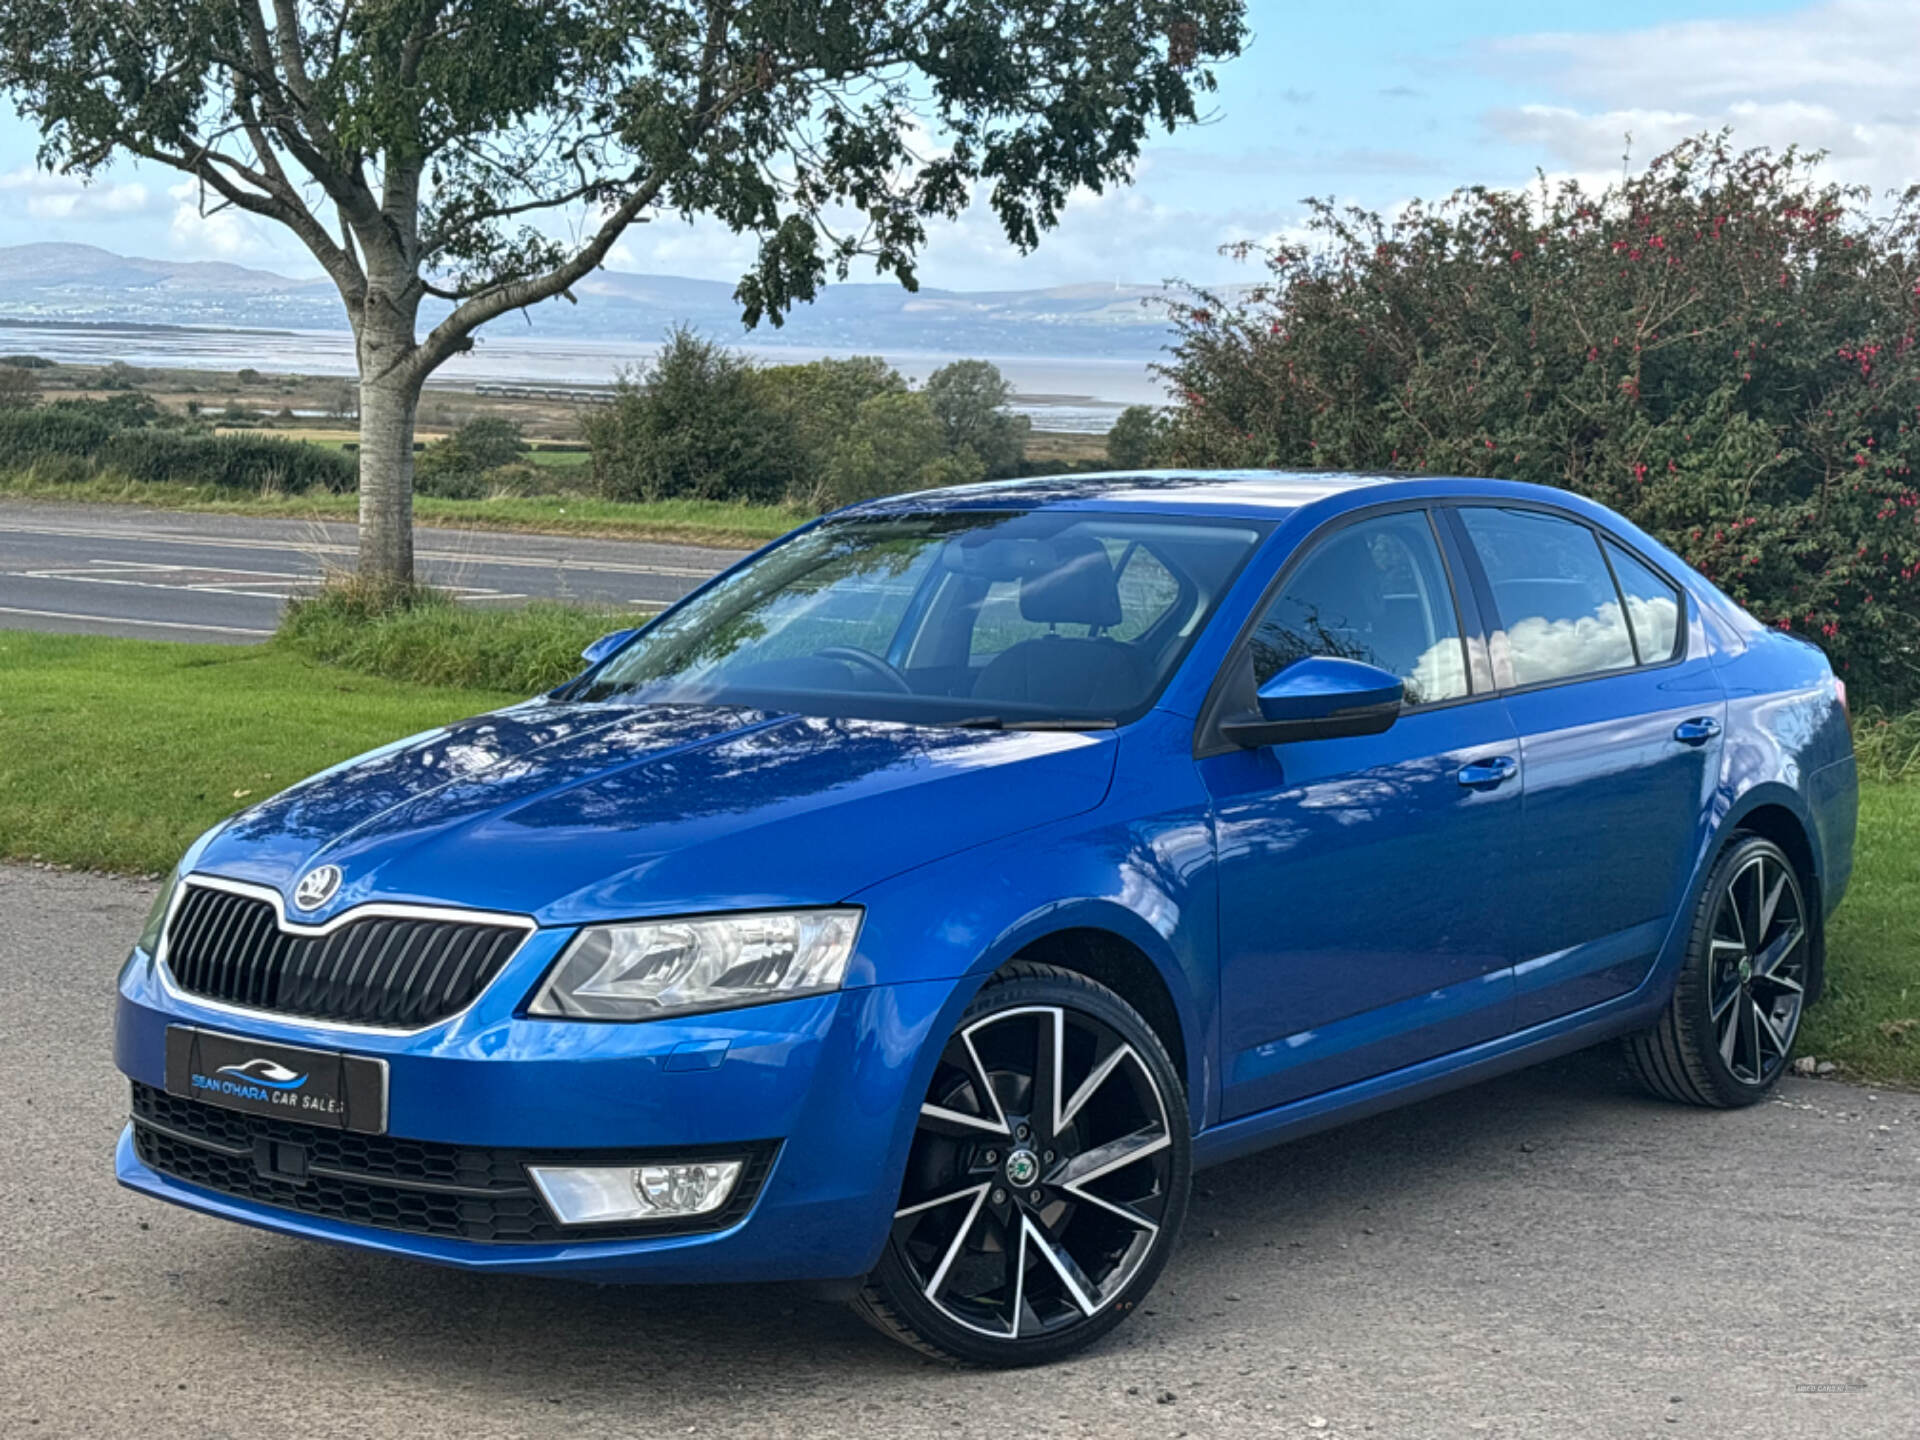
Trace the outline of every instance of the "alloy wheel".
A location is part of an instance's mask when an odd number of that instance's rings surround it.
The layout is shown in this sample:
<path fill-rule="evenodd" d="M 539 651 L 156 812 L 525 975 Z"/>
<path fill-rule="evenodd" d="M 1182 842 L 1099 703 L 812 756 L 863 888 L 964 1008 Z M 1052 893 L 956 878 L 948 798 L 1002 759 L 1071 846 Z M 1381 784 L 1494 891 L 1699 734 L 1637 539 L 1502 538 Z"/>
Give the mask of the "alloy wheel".
<path fill-rule="evenodd" d="M 1752 1086 L 1767 1085 L 1787 1061 L 1800 1020 L 1808 974 L 1808 931 L 1800 887 L 1791 869 L 1772 853 L 1764 851 L 1751 856 L 1733 872 L 1718 900 L 1709 939 L 1708 992 L 1709 1018 L 1721 1058 L 1737 1082 Z"/>
<path fill-rule="evenodd" d="M 1156 1248 L 1173 1190 L 1174 1144 L 1166 1098 L 1135 1046 L 1095 1015 L 1060 1005 L 1019 1005 L 960 1027 L 943 1050 L 919 1118 L 890 1243 L 924 1301 L 965 1330 L 1004 1341 L 1059 1336 L 1091 1322 L 1122 1293 Z"/>

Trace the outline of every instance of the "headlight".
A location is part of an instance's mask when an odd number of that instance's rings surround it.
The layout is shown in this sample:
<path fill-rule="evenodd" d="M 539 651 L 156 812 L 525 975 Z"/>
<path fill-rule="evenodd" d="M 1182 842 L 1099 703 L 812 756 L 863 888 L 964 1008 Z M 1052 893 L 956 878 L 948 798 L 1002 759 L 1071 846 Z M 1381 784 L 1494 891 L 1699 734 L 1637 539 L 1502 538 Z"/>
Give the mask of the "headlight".
<path fill-rule="evenodd" d="M 528 1007 L 535 1016 L 629 1021 L 725 1009 L 833 991 L 840 987 L 857 937 L 862 911 L 848 908 L 651 921 L 585 928 L 571 943 Z"/>

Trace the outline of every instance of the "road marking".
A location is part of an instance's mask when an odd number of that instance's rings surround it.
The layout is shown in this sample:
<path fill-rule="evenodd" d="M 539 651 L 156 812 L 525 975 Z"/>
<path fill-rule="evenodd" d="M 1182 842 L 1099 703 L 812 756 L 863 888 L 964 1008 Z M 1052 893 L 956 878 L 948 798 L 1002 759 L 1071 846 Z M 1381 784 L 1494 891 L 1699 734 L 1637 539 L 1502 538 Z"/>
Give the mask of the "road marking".
<path fill-rule="evenodd" d="M 94 539 L 136 544 L 149 543 L 282 551 L 311 555 L 356 555 L 358 547 L 326 541 L 295 541 L 217 536 L 198 537 L 157 532 L 21 524 L 9 521 L 0 524 L 0 534 L 11 533 Z M 546 557 L 506 555 L 469 551 L 417 550 L 416 559 L 472 565 L 497 565 L 536 568 L 550 568 L 682 578 L 707 579 L 719 569 Z"/>
<path fill-rule="evenodd" d="M 20 578 L 152 589 L 286 601 L 318 590 L 323 582 L 320 576 L 293 573 L 95 559 L 87 566 L 11 572 Z M 451 585 L 444 588 L 458 601 L 507 600 L 528 598 L 521 592 L 503 592 L 487 587 Z M 253 575 L 266 578 L 193 580 L 182 578 L 195 575 L 224 577 Z M 261 587 L 291 583 L 286 589 L 270 590 Z M 156 578 L 135 579 L 138 574 Z"/>
<path fill-rule="evenodd" d="M 6 606 L 0 606 L 0 613 L 47 618 L 80 621 L 109 625 L 132 625 L 144 627 L 271 637 L 274 631 L 241 627 L 148 620 L 128 617 L 62 612 Z"/>

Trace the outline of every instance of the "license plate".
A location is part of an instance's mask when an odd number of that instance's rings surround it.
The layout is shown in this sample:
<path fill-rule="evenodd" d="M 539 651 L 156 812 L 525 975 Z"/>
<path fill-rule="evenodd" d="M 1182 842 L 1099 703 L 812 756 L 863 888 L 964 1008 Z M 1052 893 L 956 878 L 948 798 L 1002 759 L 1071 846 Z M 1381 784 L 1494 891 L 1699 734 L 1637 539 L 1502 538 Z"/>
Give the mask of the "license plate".
<path fill-rule="evenodd" d="M 166 1032 L 166 1087 L 169 1093 L 252 1114 L 365 1133 L 384 1133 L 387 1121 L 387 1066 L 384 1060 L 264 1042 L 191 1027 L 172 1026 Z"/>

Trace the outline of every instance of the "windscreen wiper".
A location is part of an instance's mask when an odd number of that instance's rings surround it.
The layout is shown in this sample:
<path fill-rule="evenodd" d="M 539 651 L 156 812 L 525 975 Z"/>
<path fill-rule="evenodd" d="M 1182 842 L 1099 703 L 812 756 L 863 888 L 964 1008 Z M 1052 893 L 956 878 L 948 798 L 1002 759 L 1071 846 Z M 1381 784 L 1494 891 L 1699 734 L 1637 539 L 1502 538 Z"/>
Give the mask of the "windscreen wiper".
<path fill-rule="evenodd" d="M 950 728 L 994 730 L 1072 731 L 1117 729 L 1117 722 L 1110 718 L 1094 718 L 1082 719 L 1060 718 L 1010 719 L 999 716 L 976 716 L 953 721 L 934 722 Z"/>

